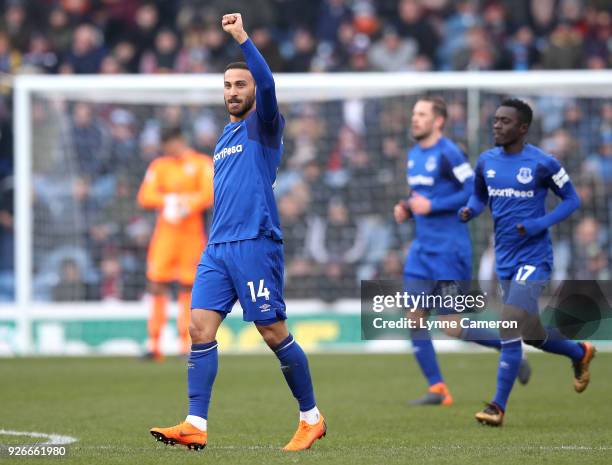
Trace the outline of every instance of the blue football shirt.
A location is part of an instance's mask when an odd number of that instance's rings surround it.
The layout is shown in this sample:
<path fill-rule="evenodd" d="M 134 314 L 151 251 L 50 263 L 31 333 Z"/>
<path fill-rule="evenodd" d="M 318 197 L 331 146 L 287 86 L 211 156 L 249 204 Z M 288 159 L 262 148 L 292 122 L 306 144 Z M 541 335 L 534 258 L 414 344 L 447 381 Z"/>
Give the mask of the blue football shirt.
<path fill-rule="evenodd" d="M 495 239 L 496 267 L 500 276 L 509 276 L 520 266 L 527 264 L 531 265 L 548 264 L 552 269 L 553 257 L 551 240 L 547 228 L 541 232 L 532 236 L 521 236 L 516 228 L 526 220 L 543 217 L 546 213 L 545 200 L 549 189 L 562 199 L 575 197 L 575 191 L 566 171 L 555 158 L 530 144 L 526 144 L 521 152 L 514 154 L 508 154 L 499 146 L 486 151 L 481 154 L 475 170 L 475 183 L 474 194 L 481 202 L 489 204 L 494 223 Z"/>
<path fill-rule="evenodd" d="M 209 242 L 213 244 L 257 238 L 262 235 L 269 235 L 275 239 L 282 239 L 279 217 L 274 197 L 273 188 L 283 149 L 282 137 L 284 126 L 284 118 L 279 112 L 272 73 L 263 58 L 249 38 L 241 47 L 247 64 L 256 82 L 256 111 L 252 111 L 244 120 L 227 124 L 216 145 L 213 158 L 214 166 L 214 210 Z"/>
<path fill-rule="evenodd" d="M 456 214 L 458 208 L 463 205 L 471 195 L 473 188 L 473 171 L 465 155 L 457 145 L 446 137 L 442 137 L 434 146 L 427 148 L 422 148 L 418 144 L 411 148 L 407 155 L 407 172 L 408 184 L 412 190 L 431 200 L 431 212 L 426 215 L 414 215 L 416 226 L 416 234 L 413 246 L 419 247 L 423 250 L 430 252 L 471 251 L 471 243 L 467 226 L 459 221 Z"/>

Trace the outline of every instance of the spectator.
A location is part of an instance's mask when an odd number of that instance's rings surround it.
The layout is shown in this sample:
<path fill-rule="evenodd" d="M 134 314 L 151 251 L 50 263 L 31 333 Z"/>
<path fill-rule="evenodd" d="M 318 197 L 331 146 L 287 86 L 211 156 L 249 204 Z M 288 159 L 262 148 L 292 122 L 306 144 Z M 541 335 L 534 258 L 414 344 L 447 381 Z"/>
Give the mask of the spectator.
<path fill-rule="evenodd" d="M 169 29 L 161 29 L 156 36 L 154 48 L 144 53 L 141 60 L 140 69 L 140 73 L 154 73 L 163 74 L 175 72 L 185 72 L 187 68 L 187 57 L 181 51 L 179 42 L 175 32 Z"/>
<path fill-rule="evenodd" d="M 401 253 L 395 250 L 389 250 L 380 264 L 373 279 L 390 280 L 401 280 L 403 276 L 404 258 Z"/>
<path fill-rule="evenodd" d="M 276 42 L 273 38 L 269 28 L 263 27 L 252 29 L 250 36 L 256 46 L 265 58 L 272 72 L 280 72 L 284 71 L 285 64 Z"/>
<path fill-rule="evenodd" d="M 566 23 L 561 23 L 552 32 L 548 46 L 544 50 L 542 56 L 542 63 L 544 68 L 549 69 L 575 69 L 579 68 L 582 62 L 582 40 L 579 33 L 573 29 Z"/>
<path fill-rule="evenodd" d="M 185 72 L 192 73 L 203 73 L 208 71 L 207 52 L 204 42 L 204 32 L 203 28 L 194 25 L 186 31 L 183 37 L 184 46 L 183 49 L 183 53 L 185 57 Z"/>
<path fill-rule="evenodd" d="M 9 37 L 5 32 L 0 31 L 0 72 L 7 74 L 13 74 L 21 62 L 21 54 L 17 51 L 12 48 Z"/>
<path fill-rule="evenodd" d="M 515 28 L 511 20 L 508 16 L 505 6 L 500 1 L 492 1 L 485 5 L 484 10 L 482 14 L 483 18 L 484 26 L 493 42 L 497 44 L 502 44 L 506 42 L 509 37 L 511 37 Z"/>
<path fill-rule="evenodd" d="M 318 16 L 316 34 L 318 40 L 335 43 L 337 36 L 337 32 L 343 22 L 351 22 L 352 18 L 352 14 L 345 0 L 322 0 Z"/>
<path fill-rule="evenodd" d="M 494 44 L 484 28 L 480 27 L 473 27 L 467 33 L 467 41 L 465 47 L 457 51 L 453 58 L 453 66 L 455 70 L 477 70 L 481 71 L 492 70 L 500 70 L 507 69 L 511 66 L 509 57 L 505 49 L 496 48 Z"/>
<path fill-rule="evenodd" d="M 109 163 L 124 172 L 133 173 L 144 172 L 146 166 L 137 155 L 137 143 L 135 135 L 135 121 L 133 115 L 127 110 L 120 108 L 115 108 L 110 115 Z"/>
<path fill-rule="evenodd" d="M 73 108 L 70 124 L 70 131 L 68 138 L 69 147 L 65 148 L 68 154 L 74 154 L 74 158 L 79 173 L 96 177 L 106 173 L 108 161 L 108 136 L 101 122 L 94 117 L 92 108 L 90 104 L 79 102 Z"/>
<path fill-rule="evenodd" d="M 120 40 L 115 46 L 112 55 L 117 61 L 122 70 L 128 73 L 138 73 L 139 57 L 135 45 L 131 42 L 127 40 Z"/>
<path fill-rule="evenodd" d="M 294 72 L 306 72 L 310 71 L 313 58 L 315 54 L 315 42 L 310 32 L 304 29 L 298 29 L 293 36 L 293 47 L 294 51 L 292 57 L 288 60 L 287 67 L 287 71 Z"/>
<path fill-rule="evenodd" d="M 598 58 L 603 62 L 604 67 L 612 65 L 612 47 L 608 44 L 612 35 L 612 13 L 605 11 L 600 12 L 594 12 L 595 20 L 591 27 L 586 32 L 584 47 L 585 54 L 589 59 Z"/>
<path fill-rule="evenodd" d="M 309 252 L 317 263 L 331 265 L 336 264 L 343 265 L 352 264 L 358 261 L 365 251 L 365 245 L 362 235 L 344 202 L 338 198 L 332 198 L 328 203 L 327 219 L 313 218 L 309 226 L 307 243 Z"/>
<path fill-rule="evenodd" d="M 128 37 L 130 42 L 135 46 L 135 56 L 138 61 L 143 53 L 154 48 L 155 39 L 157 35 L 157 31 L 159 24 L 159 12 L 154 2 L 144 2 L 138 9 L 135 16 L 135 27 Z"/>
<path fill-rule="evenodd" d="M 207 60 L 210 72 L 222 72 L 229 61 L 229 55 L 227 49 L 227 41 L 226 34 L 224 34 L 217 24 L 206 27 L 203 38 L 204 44 L 208 52 Z"/>
<path fill-rule="evenodd" d="M 53 49 L 59 52 L 66 52 L 70 47 L 72 39 L 72 34 L 67 13 L 61 7 L 56 7 L 51 10 L 49 17 L 49 24 L 48 35 Z"/>
<path fill-rule="evenodd" d="M 556 25 L 555 8 L 557 0 L 540 0 L 536 1 L 530 1 L 530 24 L 533 31 L 538 39 L 543 39 L 552 32 Z"/>
<path fill-rule="evenodd" d="M 102 61 L 105 55 L 105 51 L 101 42 L 102 38 L 99 32 L 92 26 L 88 24 L 82 24 L 75 29 L 73 36 L 72 47 L 65 59 L 65 65 L 69 66 L 72 72 L 76 74 L 94 74 L 98 72 Z"/>
<path fill-rule="evenodd" d="M 539 59 L 539 52 L 535 44 L 535 37 L 532 30 L 527 26 L 523 26 L 518 29 L 509 43 L 509 50 L 512 56 L 512 69 L 516 71 L 525 71 L 533 68 Z"/>
<path fill-rule="evenodd" d="M 478 17 L 476 7 L 474 2 L 470 0 L 459 0 L 456 4 L 454 13 L 447 19 L 442 28 L 444 39 L 437 52 L 437 58 L 440 63 L 440 69 L 445 70 L 452 70 L 452 58 L 460 48 L 464 47 L 466 42 L 466 34 L 469 29 L 477 25 L 478 21 Z"/>
<path fill-rule="evenodd" d="M 435 57 L 439 42 L 438 36 L 433 26 L 425 16 L 424 11 L 418 0 L 400 0 L 398 7 L 398 20 L 396 24 L 397 31 L 402 38 L 407 39 L 413 39 L 418 45 L 418 53 L 426 56 L 434 63 Z"/>
<path fill-rule="evenodd" d="M 47 73 L 54 73 L 58 66 L 58 55 L 52 50 L 51 45 L 47 36 L 40 34 L 35 34 L 31 37 L 28 50 L 24 55 L 22 64 L 27 67 L 31 67 L 36 71 Z"/>
<path fill-rule="evenodd" d="M 58 247 L 64 239 L 54 227 L 55 225 L 55 219 L 48 202 L 35 188 L 32 192 L 32 211 L 33 233 L 33 247 L 34 267 L 36 272 L 40 271 L 40 264 L 45 256 Z"/>
<path fill-rule="evenodd" d="M 18 1 L 13 1 L 8 3 L 2 19 L 2 25 L 1 29 L 7 34 L 11 43 L 16 50 L 20 52 L 24 52 L 28 46 L 30 35 L 32 31 L 32 27 L 27 18 L 27 17 L 24 5 Z"/>
<path fill-rule="evenodd" d="M 126 72 L 122 67 L 119 61 L 112 55 L 108 55 L 104 57 L 100 66 L 100 74 L 118 74 Z"/>
<path fill-rule="evenodd" d="M 355 295 L 356 289 L 356 278 L 355 269 L 352 265 L 359 261 L 366 251 L 367 244 L 361 227 L 357 229 L 357 225 L 343 201 L 338 198 L 332 198 L 329 202 L 326 220 L 319 217 L 312 218 L 309 224 L 307 243 L 308 250 L 314 261 L 322 267 L 317 287 L 321 299 L 331 301 L 343 296 Z"/>
<path fill-rule="evenodd" d="M 605 246 L 607 238 L 605 232 L 601 230 L 599 222 L 594 217 L 587 217 L 582 219 L 576 228 L 575 232 L 576 250 L 572 261 L 574 268 L 574 278 L 581 280 L 606 280 L 610 279 L 610 275 L 609 262 Z"/>
<path fill-rule="evenodd" d="M 598 151 L 588 157 L 585 163 L 585 171 L 591 174 L 605 183 L 610 186 L 612 186 L 612 135 L 605 135 L 603 141 Z"/>
<path fill-rule="evenodd" d="M 122 267 L 117 252 L 111 251 L 111 253 L 105 253 L 100 265 L 101 273 L 101 281 L 100 296 L 102 300 L 118 300 L 122 298 L 123 291 L 122 274 Z"/>
<path fill-rule="evenodd" d="M 84 279 L 81 270 L 76 262 L 72 259 L 66 259 L 62 261 L 59 274 L 59 282 L 53 287 L 52 294 L 53 301 L 58 302 L 67 302 L 93 300 L 98 297 L 92 287 Z"/>
<path fill-rule="evenodd" d="M 416 56 L 418 44 L 413 40 L 401 39 L 397 32 L 394 28 L 389 26 L 384 31 L 381 39 L 374 43 L 369 52 L 369 61 L 374 69 L 380 71 L 406 71 L 410 69 Z"/>

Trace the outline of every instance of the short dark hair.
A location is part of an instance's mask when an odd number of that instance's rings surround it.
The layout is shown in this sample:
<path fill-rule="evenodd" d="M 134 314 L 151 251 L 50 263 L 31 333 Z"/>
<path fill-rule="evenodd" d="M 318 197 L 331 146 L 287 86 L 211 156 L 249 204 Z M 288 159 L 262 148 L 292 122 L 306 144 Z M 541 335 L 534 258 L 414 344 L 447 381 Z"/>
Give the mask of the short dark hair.
<path fill-rule="evenodd" d="M 233 62 L 228 64 L 225 68 L 224 73 L 229 70 L 232 69 L 241 69 L 248 70 L 250 71 L 246 62 L 241 61 L 239 62 Z"/>
<path fill-rule="evenodd" d="M 171 126 L 162 129 L 161 134 L 161 143 L 165 143 L 171 140 L 183 138 L 184 136 L 182 129 L 178 126 Z"/>
<path fill-rule="evenodd" d="M 443 117 L 446 120 L 448 116 L 447 105 L 445 101 L 442 97 L 435 95 L 429 95 L 423 96 L 418 98 L 417 102 L 422 101 L 428 102 L 432 104 L 433 113 L 437 116 Z"/>
<path fill-rule="evenodd" d="M 516 109 L 522 122 L 530 126 L 533 118 L 533 111 L 531 107 L 524 101 L 516 98 L 510 98 L 503 101 L 500 106 L 510 107 Z"/>

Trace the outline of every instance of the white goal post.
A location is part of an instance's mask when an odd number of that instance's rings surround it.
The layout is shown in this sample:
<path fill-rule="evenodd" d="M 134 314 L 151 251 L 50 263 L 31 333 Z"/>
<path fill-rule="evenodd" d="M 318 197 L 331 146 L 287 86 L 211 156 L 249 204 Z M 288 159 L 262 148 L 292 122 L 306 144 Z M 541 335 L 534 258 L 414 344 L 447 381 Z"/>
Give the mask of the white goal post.
<path fill-rule="evenodd" d="M 2 319 L 13 318 L 16 323 L 16 353 L 30 355 L 33 351 L 31 325 L 36 303 L 33 298 L 32 157 L 32 135 L 38 129 L 33 125 L 32 110 L 33 97 L 41 93 L 52 99 L 54 95 L 93 102 L 147 103 L 179 103 L 222 104 L 222 75 L 164 75 L 64 76 L 22 75 L 14 77 L 15 226 L 15 271 L 16 295 L 15 304 L 4 307 Z M 533 72 L 374 73 L 302 74 L 275 74 L 277 94 L 280 103 L 341 99 L 355 99 L 419 93 L 434 90 L 465 90 L 467 95 L 467 141 L 469 149 L 477 149 L 480 120 L 480 97 L 482 92 L 514 94 L 518 96 L 541 95 L 600 98 L 612 96 L 612 71 L 539 71 Z M 64 308 L 61 313 L 62 318 L 70 318 L 70 311 Z M 356 312 L 360 308 L 356 300 Z"/>

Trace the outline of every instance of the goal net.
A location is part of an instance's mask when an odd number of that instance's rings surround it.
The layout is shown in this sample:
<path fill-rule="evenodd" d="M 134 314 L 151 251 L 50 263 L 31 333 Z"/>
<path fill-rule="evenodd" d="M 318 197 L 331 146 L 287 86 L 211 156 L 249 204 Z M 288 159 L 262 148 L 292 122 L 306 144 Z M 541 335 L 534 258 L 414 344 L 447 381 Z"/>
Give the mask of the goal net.
<path fill-rule="evenodd" d="M 284 231 L 286 298 L 303 310 L 305 321 L 314 315 L 333 316 L 333 309 L 345 308 L 358 319 L 360 280 L 401 278 L 404 255 L 412 237 L 412 223 L 396 226 L 392 213 L 393 204 L 407 193 L 405 152 L 412 144 L 409 134 L 411 108 L 419 94 L 443 95 L 450 109 L 445 133 L 460 144 L 473 164 L 480 152 L 491 145 L 491 116 L 503 97 L 511 95 L 529 99 L 536 113 L 529 140 L 561 159 L 581 194 L 583 206 L 578 214 L 554 229 L 557 277 L 579 277 L 590 269 L 585 248 L 611 258 L 605 235 L 611 228 L 609 193 L 612 182 L 612 73 L 608 72 L 517 73 L 277 75 L 277 96 L 286 119 L 284 154 L 274 189 Z M 17 170 L 16 176 L 17 302 L 13 315 L 19 323 L 12 343 L 24 350 L 41 349 L 40 335 L 61 333 L 57 351 L 70 333 L 84 345 L 103 342 L 104 326 L 89 326 L 81 320 L 95 317 L 108 323 L 123 319 L 113 330 L 123 342 L 145 338 L 146 254 L 156 212 L 141 210 L 134 199 L 148 164 L 160 154 L 160 128 L 167 126 L 181 126 L 192 148 L 210 155 L 227 119 L 222 96 L 222 76 L 180 76 L 18 77 L 15 90 Z M 492 279 L 491 222 L 485 216 L 473 225 L 475 276 Z M 341 334 L 347 322 L 337 322 L 335 335 L 359 346 L 359 338 Z M 205 214 L 208 226 L 213 215 Z"/>

